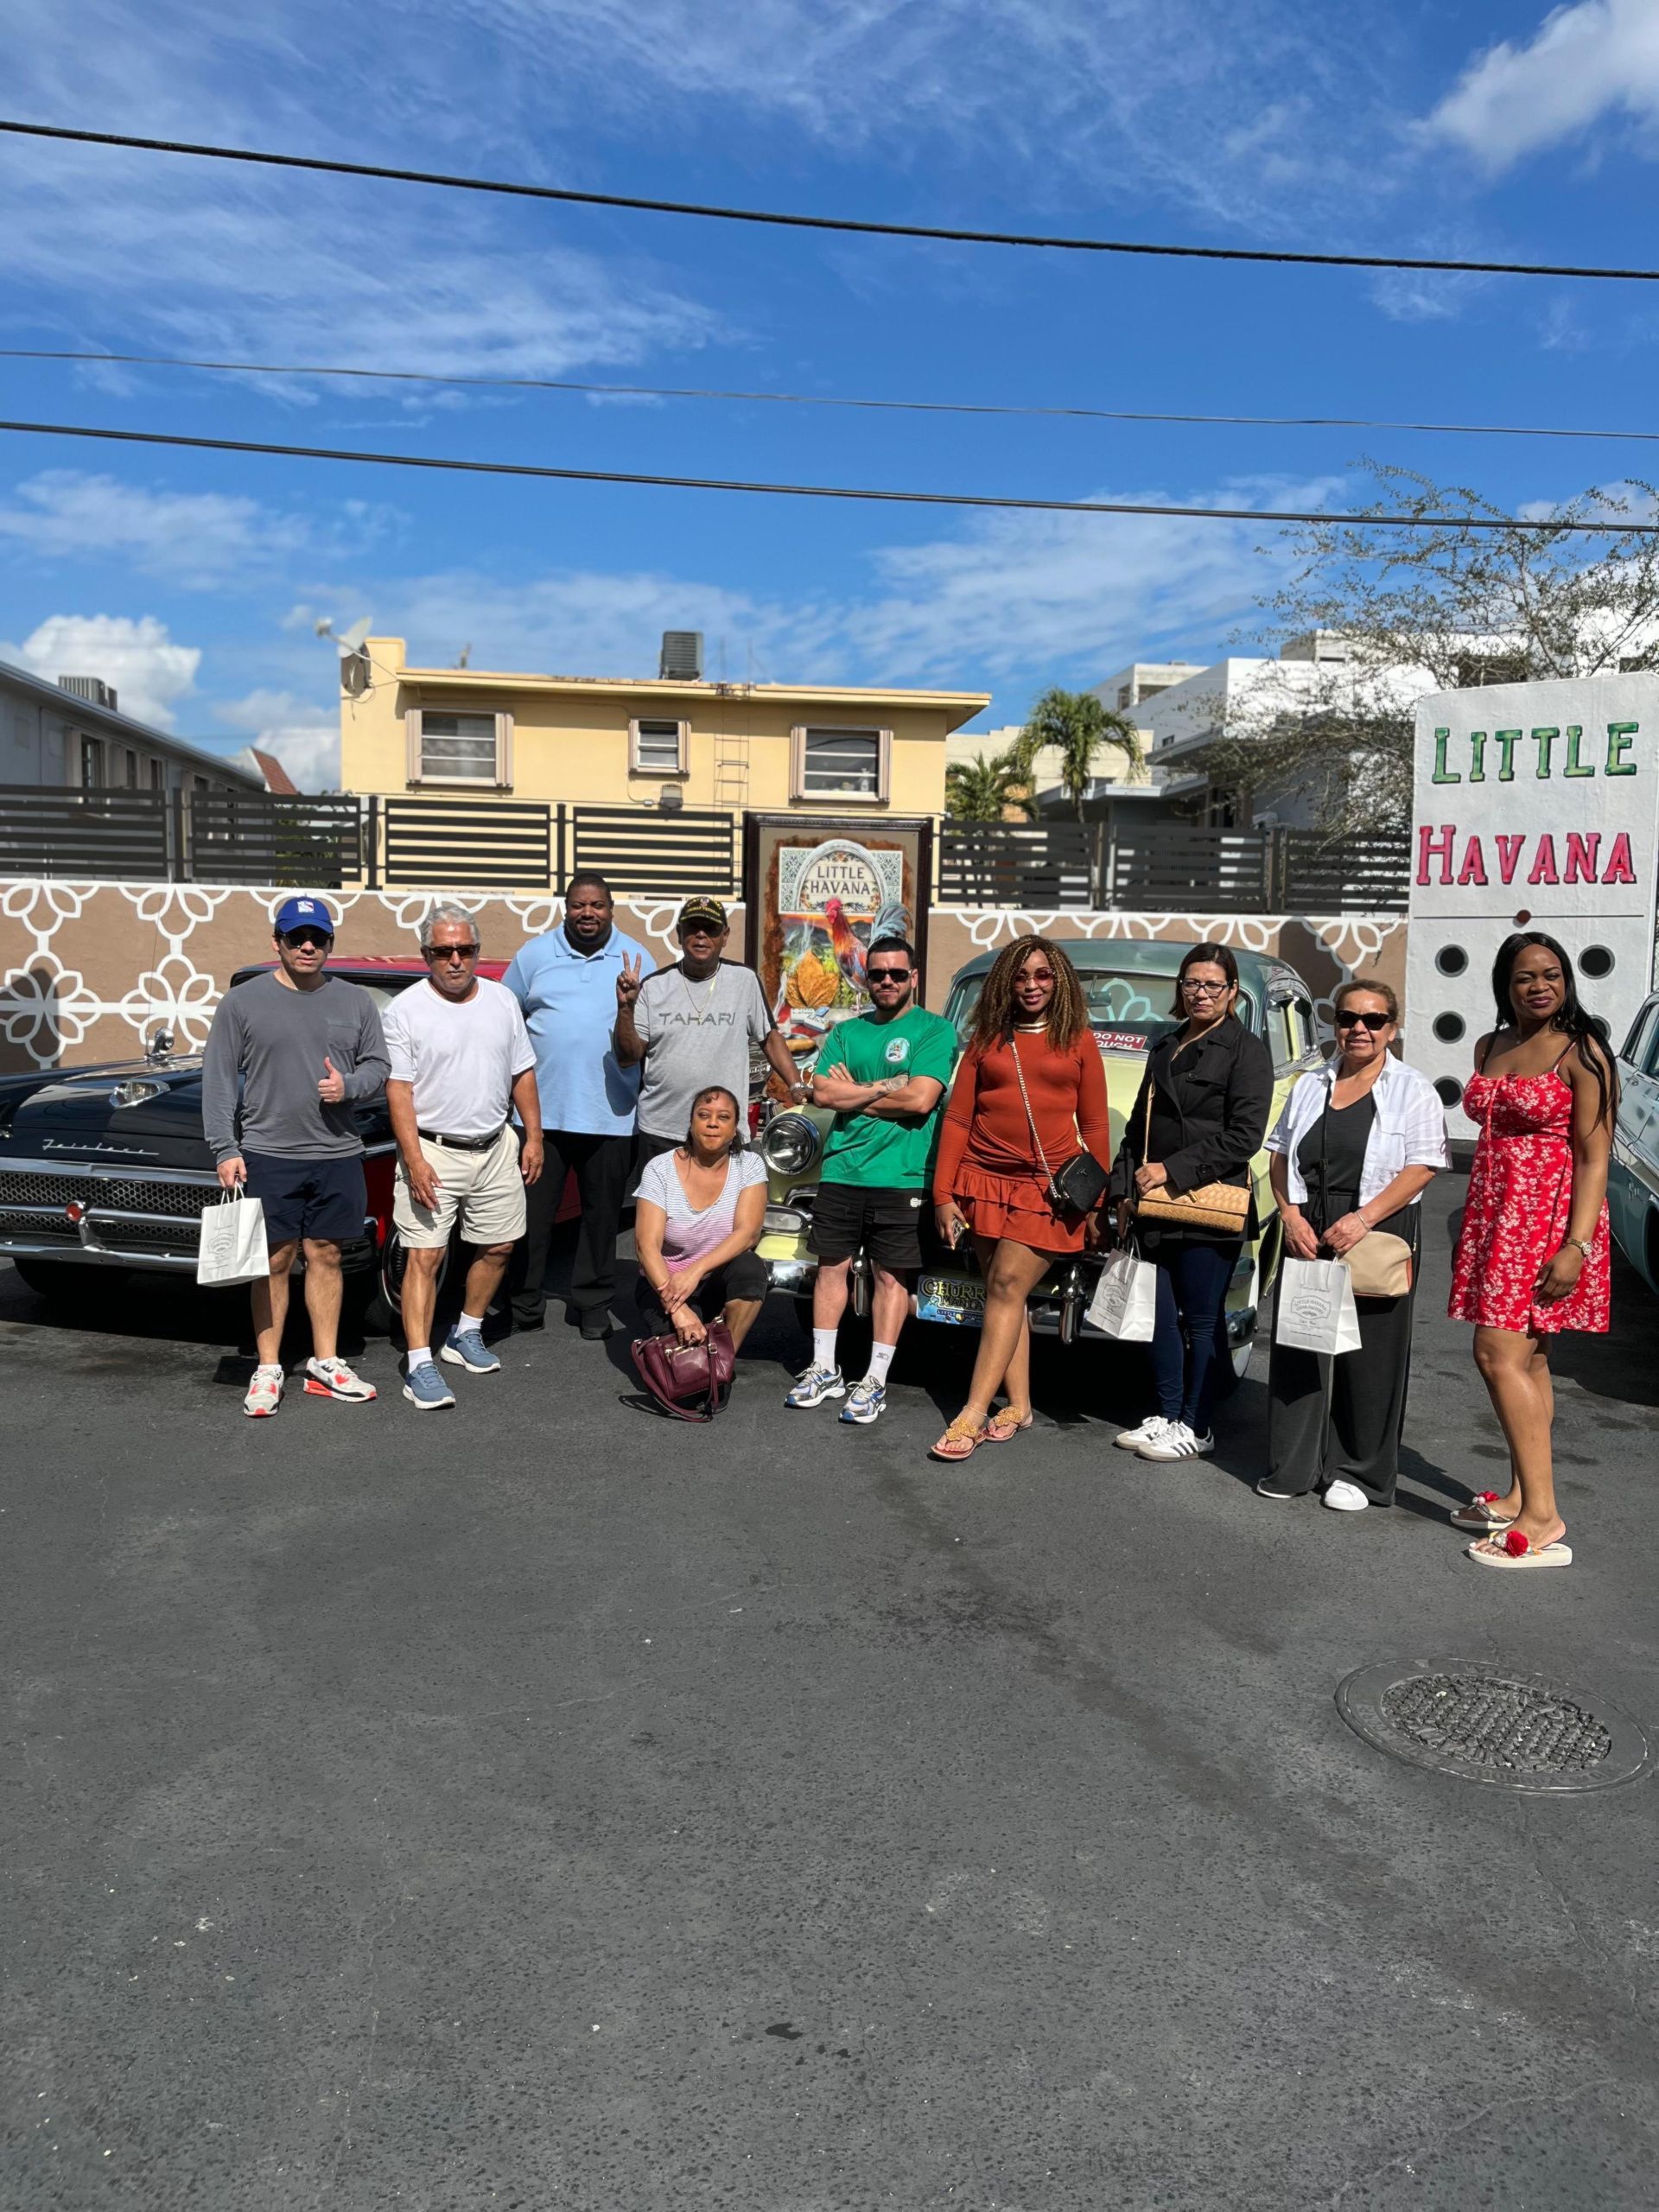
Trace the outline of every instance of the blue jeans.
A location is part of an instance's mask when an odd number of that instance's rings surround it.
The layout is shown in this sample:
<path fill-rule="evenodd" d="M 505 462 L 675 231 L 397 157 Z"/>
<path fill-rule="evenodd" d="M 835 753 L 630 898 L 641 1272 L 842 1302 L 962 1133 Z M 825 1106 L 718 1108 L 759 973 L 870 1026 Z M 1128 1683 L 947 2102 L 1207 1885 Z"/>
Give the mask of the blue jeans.
<path fill-rule="evenodd" d="M 1183 1421 L 1199 1436 L 1208 1432 L 1211 1408 L 1221 1378 L 1216 1363 L 1228 1357 L 1224 1317 L 1224 1293 L 1239 1254 L 1236 1243 L 1179 1242 L 1171 1239 L 1156 1253 L 1157 1298 L 1154 1334 L 1149 1349 L 1160 1414 L 1167 1420 Z"/>

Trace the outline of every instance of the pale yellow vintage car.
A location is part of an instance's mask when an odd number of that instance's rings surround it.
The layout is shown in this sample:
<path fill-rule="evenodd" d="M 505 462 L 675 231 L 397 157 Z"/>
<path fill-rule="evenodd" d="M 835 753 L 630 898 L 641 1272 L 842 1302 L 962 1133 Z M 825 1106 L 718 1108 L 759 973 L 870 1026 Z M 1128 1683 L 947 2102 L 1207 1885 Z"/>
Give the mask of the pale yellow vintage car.
<path fill-rule="evenodd" d="M 1105 1066 L 1113 1139 L 1117 1141 L 1137 1093 L 1151 1044 L 1174 1024 L 1175 977 L 1186 945 L 1180 941 L 1068 941 L 1066 948 L 1078 972 Z M 769 1172 L 769 1200 L 759 1254 L 768 1263 L 772 1289 L 796 1299 L 807 1325 L 815 1265 L 806 1243 L 829 1113 L 810 1108 L 772 1111 L 759 1140 Z M 1282 962 L 1240 951 L 1238 1017 L 1266 1041 L 1274 1063 L 1274 1117 L 1294 1079 L 1323 1061 L 1311 991 L 1294 969 Z M 1227 1296 L 1227 1326 L 1236 1372 L 1243 1375 L 1280 1256 L 1280 1235 L 1263 1149 L 1255 1158 L 1257 1233 L 1244 1244 Z M 917 1286 L 915 1313 L 918 1319 L 944 1325 L 977 1326 L 984 1293 L 970 1255 L 948 1253 L 924 1228 L 925 1268 Z M 1085 1254 L 1060 1260 L 1032 1295 L 1030 1309 L 1033 1330 L 1070 1342 L 1096 1333 L 1084 1317 L 1101 1261 Z M 953 979 L 944 1013 L 963 1038 L 995 955 L 988 953 L 964 966 Z M 868 1311 L 869 1276 L 861 1255 L 852 1277 L 854 1311 Z"/>

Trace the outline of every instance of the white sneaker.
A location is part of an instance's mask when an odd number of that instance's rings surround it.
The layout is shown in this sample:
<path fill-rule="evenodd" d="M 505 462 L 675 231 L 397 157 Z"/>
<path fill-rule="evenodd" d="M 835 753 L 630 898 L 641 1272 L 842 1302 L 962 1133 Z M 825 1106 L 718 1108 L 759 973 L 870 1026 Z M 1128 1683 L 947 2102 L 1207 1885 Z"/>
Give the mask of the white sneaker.
<path fill-rule="evenodd" d="M 1166 1433 L 1140 1445 L 1137 1455 L 1147 1460 L 1167 1462 L 1202 1456 L 1214 1449 L 1215 1440 L 1212 1432 L 1200 1436 L 1184 1422 L 1166 1424 Z"/>
<path fill-rule="evenodd" d="M 257 1366 L 244 1402 L 244 1413 L 249 1416 L 259 1418 L 273 1416 L 278 1409 L 284 1389 L 284 1371 L 281 1364 Z"/>
<path fill-rule="evenodd" d="M 1113 1440 L 1118 1448 L 1137 1451 L 1142 1444 L 1159 1440 L 1178 1425 L 1160 1415 L 1148 1415 L 1137 1427 L 1121 1432 Z"/>
<path fill-rule="evenodd" d="M 1363 1491 L 1351 1482 L 1338 1478 L 1332 1480 L 1325 1490 L 1321 1502 L 1327 1507 L 1339 1511 L 1352 1512 L 1365 1510 L 1370 1503 Z"/>
<path fill-rule="evenodd" d="M 840 1399 L 847 1394 L 844 1378 L 839 1368 L 828 1369 L 812 1363 L 800 1375 L 786 1395 L 785 1402 L 787 1407 L 799 1408 L 815 1407 L 829 1399 Z"/>

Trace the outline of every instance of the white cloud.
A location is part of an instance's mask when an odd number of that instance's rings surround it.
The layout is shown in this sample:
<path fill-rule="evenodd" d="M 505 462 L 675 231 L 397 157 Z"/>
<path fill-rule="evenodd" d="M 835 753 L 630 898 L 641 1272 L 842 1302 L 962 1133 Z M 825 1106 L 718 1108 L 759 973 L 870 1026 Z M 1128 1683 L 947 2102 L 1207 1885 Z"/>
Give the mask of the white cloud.
<path fill-rule="evenodd" d="M 1659 10 L 1651 0 L 1580 0 L 1550 12 L 1529 43 L 1499 42 L 1478 58 L 1428 119 L 1426 131 L 1460 143 L 1492 173 L 1503 170 L 1527 156 L 1581 133 L 1604 117 L 1622 114 L 1651 128 L 1659 125 Z"/>
<path fill-rule="evenodd" d="M 32 561 L 74 560 L 85 564 L 109 562 L 193 589 L 214 590 L 263 581 L 298 556 L 322 557 L 359 556 L 389 535 L 399 518 L 396 510 L 356 500 L 328 502 L 318 518 L 296 510 L 282 511 L 245 496 L 173 492 L 67 469 L 53 469 L 22 481 L 0 506 L 0 551 L 9 548 Z"/>
<path fill-rule="evenodd" d="M 201 651 L 174 643 L 165 625 L 153 617 L 138 618 L 58 614 L 45 619 L 22 644 L 0 643 L 0 658 L 54 683 L 61 675 L 95 675 L 117 687 L 119 709 L 138 720 L 170 729 L 175 721 L 175 702 L 194 692 Z"/>
<path fill-rule="evenodd" d="M 258 774 L 260 766 L 253 760 L 251 747 L 277 758 L 301 791 L 314 793 L 338 788 L 340 779 L 340 729 L 337 722 L 275 727 L 257 731 L 249 747 L 244 747 L 232 757 L 237 763 Z"/>

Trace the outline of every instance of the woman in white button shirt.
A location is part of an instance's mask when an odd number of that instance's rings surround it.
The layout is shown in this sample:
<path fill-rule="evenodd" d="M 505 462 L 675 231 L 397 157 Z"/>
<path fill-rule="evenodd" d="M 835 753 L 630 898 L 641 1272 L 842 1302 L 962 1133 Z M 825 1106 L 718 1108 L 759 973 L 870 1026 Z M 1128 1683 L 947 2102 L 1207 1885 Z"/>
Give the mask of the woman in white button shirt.
<path fill-rule="evenodd" d="M 1283 1224 L 1286 1256 L 1310 1259 L 1348 1255 L 1367 1236 L 1378 1231 L 1404 1239 L 1411 1249 L 1411 1287 L 1402 1297 L 1357 1297 L 1361 1347 L 1332 1359 L 1274 1342 L 1269 1374 L 1269 1471 L 1255 1486 L 1262 1496 L 1285 1500 L 1322 1489 L 1325 1506 L 1351 1511 L 1393 1503 L 1408 1388 L 1422 1191 L 1448 1160 L 1444 1109 L 1428 1078 L 1389 1054 L 1398 1026 L 1398 1000 L 1387 984 L 1358 978 L 1338 989 L 1333 1005 L 1338 1052 L 1325 1068 L 1297 1081 L 1268 1141 L 1273 1189 Z"/>

